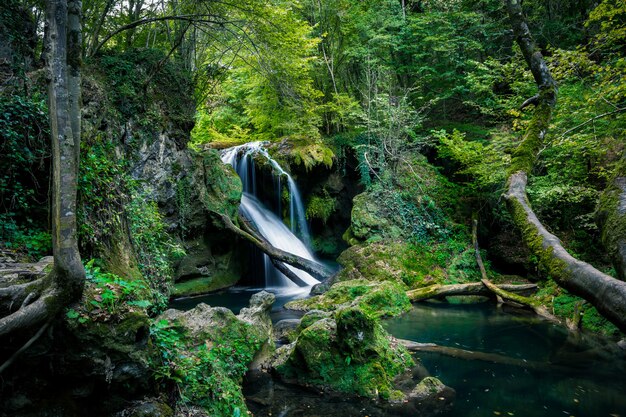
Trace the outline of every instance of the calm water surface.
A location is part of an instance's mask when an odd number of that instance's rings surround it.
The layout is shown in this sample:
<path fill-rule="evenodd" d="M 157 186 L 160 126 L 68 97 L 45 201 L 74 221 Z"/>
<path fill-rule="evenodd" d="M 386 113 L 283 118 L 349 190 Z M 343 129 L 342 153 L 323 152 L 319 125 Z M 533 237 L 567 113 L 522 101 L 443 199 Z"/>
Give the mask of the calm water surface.
<path fill-rule="evenodd" d="M 424 303 L 414 306 L 412 310 L 403 316 L 388 320 L 383 324 L 389 332 L 399 338 L 480 352 L 493 353 L 530 362 L 535 366 L 511 366 L 476 360 L 460 359 L 433 353 L 420 353 L 419 358 L 431 374 L 456 390 L 457 396 L 454 409 L 444 417 L 489 417 L 493 416 L 542 417 L 626 417 L 626 352 L 617 349 L 615 343 L 595 337 L 575 335 L 563 328 L 515 311 L 502 311 L 489 303 L 465 304 Z M 238 313 L 241 308 L 247 306 L 251 296 L 261 288 L 233 288 L 225 292 L 173 301 L 171 307 L 188 310 L 201 302 L 214 306 L 224 306 Z M 302 314 L 283 310 L 283 305 L 292 299 L 306 297 L 309 290 L 292 293 L 270 289 L 278 298 L 271 313 L 274 322 L 286 318 L 296 318 Z M 259 410 L 258 415 L 309 416 L 328 416 L 321 405 L 323 400 L 317 405 L 303 406 L 296 412 L 285 411 L 276 413 L 277 409 Z M 327 404 L 342 416 L 363 415 L 356 404 Z M 304 396 L 294 389 L 294 395 L 304 404 Z"/>
<path fill-rule="evenodd" d="M 400 338 L 483 352 L 499 354 L 546 365 L 530 368 L 459 359 L 432 353 L 418 355 L 429 372 L 457 391 L 457 398 L 454 409 L 446 416 L 463 417 L 494 416 L 545 417 L 567 416 L 586 417 L 607 417 L 626 416 L 626 353 L 615 348 L 615 344 L 595 338 L 575 336 L 562 327 L 547 323 L 534 317 L 498 310 L 491 304 L 418 304 L 406 315 L 386 321 L 385 326 L 390 333 Z"/>

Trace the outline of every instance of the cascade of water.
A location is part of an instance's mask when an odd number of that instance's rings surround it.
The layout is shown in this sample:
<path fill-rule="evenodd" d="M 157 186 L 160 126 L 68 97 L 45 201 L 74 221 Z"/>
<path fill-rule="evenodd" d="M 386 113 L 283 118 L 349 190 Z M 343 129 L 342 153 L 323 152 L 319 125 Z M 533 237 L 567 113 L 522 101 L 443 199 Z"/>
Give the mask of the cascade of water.
<path fill-rule="evenodd" d="M 232 165 L 242 181 L 243 193 L 240 207 L 242 214 L 252 222 L 262 236 L 273 246 L 307 259 L 316 261 L 309 248 L 310 236 L 303 203 L 295 181 L 268 153 L 263 147 L 263 142 L 253 142 L 224 150 L 221 157 L 223 162 Z M 258 200 L 257 193 L 256 175 L 253 155 L 261 155 L 270 163 L 274 170 L 275 186 L 275 191 L 278 201 L 278 213 L 281 214 L 282 187 L 281 177 L 286 176 L 289 194 L 290 224 L 291 230 L 273 213 Z M 292 287 L 296 285 L 275 268 L 266 254 L 263 260 L 266 286 Z M 307 273 L 287 265 L 292 272 L 309 285 L 313 285 L 320 282 Z M 301 241 L 296 234 L 300 236 Z"/>

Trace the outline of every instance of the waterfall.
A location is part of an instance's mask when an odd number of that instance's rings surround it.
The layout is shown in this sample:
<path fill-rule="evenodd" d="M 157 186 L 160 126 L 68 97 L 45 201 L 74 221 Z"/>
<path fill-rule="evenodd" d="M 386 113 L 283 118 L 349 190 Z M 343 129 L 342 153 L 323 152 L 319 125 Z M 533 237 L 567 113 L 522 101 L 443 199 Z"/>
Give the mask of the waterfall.
<path fill-rule="evenodd" d="M 241 213 L 255 226 L 258 231 L 272 246 L 294 254 L 306 259 L 316 261 L 309 247 L 310 243 L 310 235 L 305 216 L 304 206 L 296 184 L 292 177 L 272 158 L 263 146 L 264 142 L 254 142 L 222 150 L 221 158 L 223 162 L 232 166 L 241 179 L 243 187 L 243 192 L 240 209 Z M 272 167 L 274 194 L 277 198 L 277 213 L 273 212 L 258 199 L 257 188 L 258 190 L 257 177 L 254 156 L 262 156 Z M 269 257 L 263 253 L 263 262 L 266 287 L 298 287 L 294 283 L 274 267 Z M 282 200 L 282 178 L 285 178 L 289 195 L 289 211 L 290 229 L 281 221 Z M 291 266 L 286 265 L 289 269 L 308 285 L 313 285 L 320 282 L 307 273 Z"/>

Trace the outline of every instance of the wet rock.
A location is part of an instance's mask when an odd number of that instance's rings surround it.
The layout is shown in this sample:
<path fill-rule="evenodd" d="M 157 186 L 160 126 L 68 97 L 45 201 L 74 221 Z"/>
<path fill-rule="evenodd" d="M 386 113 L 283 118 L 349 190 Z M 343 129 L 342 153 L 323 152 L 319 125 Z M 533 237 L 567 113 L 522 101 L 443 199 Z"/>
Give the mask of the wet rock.
<path fill-rule="evenodd" d="M 620 347 L 622 350 L 626 350 L 626 339 L 624 339 L 620 340 L 617 344 L 619 348 Z"/>
<path fill-rule="evenodd" d="M 390 402 L 388 407 L 397 413 L 408 416 L 431 416 L 440 414 L 447 410 L 451 409 L 456 394 L 454 390 L 446 386 L 438 379 L 434 377 L 426 377 L 419 382 L 409 393 Z"/>
<path fill-rule="evenodd" d="M 174 413 L 172 409 L 166 404 L 157 400 L 149 399 L 147 400 L 141 401 L 117 414 L 116 417 L 173 417 Z"/>
<path fill-rule="evenodd" d="M 253 370 L 245 374 L 243 392 L 247 401 L 252 401 L 258 404 L 265 405 L 270 405 L 274 400 L 274 383 L 270 374 L 261 370 Z"/>
<path fill-rule="evenodd" d="M 282 343 L 289 343 L 291 338 L 295 338 L 296 330 L 300 324 L 301 319 L 284 319 L 274 324 L 274 330 L 273 334 L 274 336 L 274 340 L 278 341 Z"/>
<path fill-rule="evenodd" d="M 262 291 L 252 296 L 249 303 L 250 306 L 242 309 L 237 317 L 241 320 L 246 322 L 254 326 L 264 334 L 265 338 L 271 339 L 272 335 L 272 323 L 270 315 L 271 309 L 275 301 L 275 295 L 266 291 Z"/>

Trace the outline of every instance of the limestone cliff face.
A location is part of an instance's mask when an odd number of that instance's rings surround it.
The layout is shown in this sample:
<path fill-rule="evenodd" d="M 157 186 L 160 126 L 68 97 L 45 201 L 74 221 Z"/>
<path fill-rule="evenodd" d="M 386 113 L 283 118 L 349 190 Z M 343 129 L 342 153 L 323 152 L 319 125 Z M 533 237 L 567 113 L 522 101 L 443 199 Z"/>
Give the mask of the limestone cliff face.
<path fill-rule="evenodd" d="M 233 240 L 223 232 L 211 213 L 217 211 L 232 216 L 236 214 L 241 194 L 241 184 L 235 173 L 221 162 L 216 150 L 195 151 L 188 147 L 189 135 L 194 123 L 195 105 L 191 91 L 191 81 L 173 68 L 164 68 L 164 74 L 153 74 L 149 87 L 135 81 L 149 72 L 151 67 L 140 59 L 155 59 L 147 52 L 140 52 L 106 56 L 86 67 L 83 88 L 83 105 L 82 109 L 84 170 L 97 169 L 99 165 L 89 167 L 91 153 L 100 152 L 98 158 L 113 160 L 118 172 L 112 173 L 103 168 L 104 174 L 115 176 L 110 187 L 97 188 L 111 214 L 105 217 L 101 206 L 84 204 L 85 219 L 94 223 L 93 229 L 101 229 L 101 223 L 109 225 L 104 244 L 95 244 L 87 247 L 95 257 L 104 258 L 114 272 L 124 276 L 137 270 L 137 261 L 132 254 L 137 251 L 129 237 L 129 220 L 126 211 L 132 190 L 146 204 L 156 204 L 171 238 L 185 249 L 186 254 L 174 268 L 174 279 L 203 277 L 209 279 L 219 274 L 222 285 L 232 285 L 238 277 L 229 260 L 235 245 Z M 137 75 L 126 72 L 132 66 Z M 122 182 L 126 185 L 117 188 L 118 182 Z M 91 217 L 89 211 L 98 213 Z M 92 221 L 99 217 L 106 220 Z"/>

